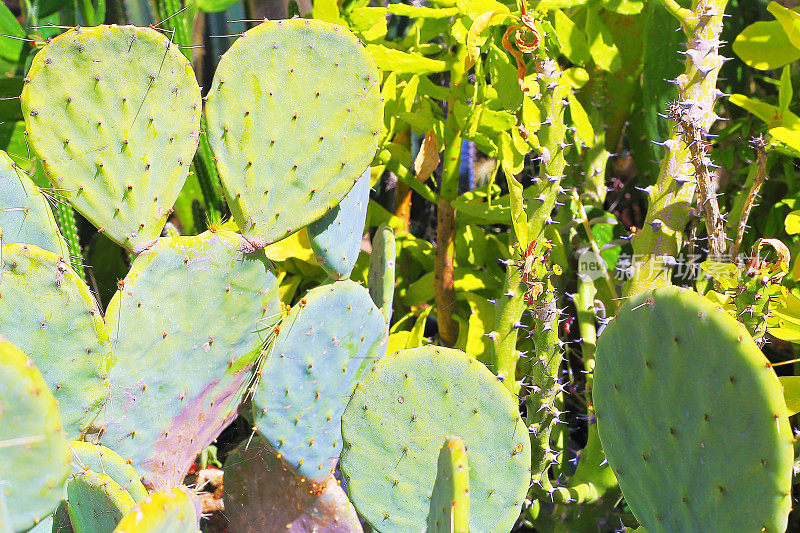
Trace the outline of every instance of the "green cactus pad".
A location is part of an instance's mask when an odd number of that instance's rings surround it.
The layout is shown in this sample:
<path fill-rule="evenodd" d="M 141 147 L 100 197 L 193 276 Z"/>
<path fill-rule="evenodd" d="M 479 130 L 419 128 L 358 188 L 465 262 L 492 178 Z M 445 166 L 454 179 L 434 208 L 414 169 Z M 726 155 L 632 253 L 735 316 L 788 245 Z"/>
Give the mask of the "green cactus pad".
<path fill-rule="evenodd" d="M 375 360 L 386 354 L 386 327 L 382 313 L 375 306 L 365 288 L 350 280 L 344 280 L 312 289 L 281 323 L 279 333 L 267 352 L 267 358 L 261 372 L 262 378 L 254 390 L 253 407 L 255 426 L 290 465 L 295 466 L 303 476 L 313 480 L 325 479 L 329 477 L 341 451 L 341 417 L 354 386 L 372 366 Z"/>
<path fill-rule="evenodd" d="M 428 518 L 427 532 L 434 533 L 468 533 L 469 525 L 469 472 L 466 448 L 463 440 L 457 437 L 450 437 L 445 440 L 439 453 L 437 476 L 433 490 Z"/>
<path fill-rule="evenodd" d="M 357 385 L 342 419 L 342 431 L 345 443 L 340 466 L 348 481 L 348 491 L 358 511 L 378 530 L 384 532 L 422 531 L 426 528 L 436 476 L 440 446 L 447 436 L 460 436 L 470 453 L 469 485 L 471 498 L 469 530 L 478 532 L 508 532 L 518 517 L 529 486 L 531 462 L 530 438 L 513 396 L 484 365 L 458 350 L 428 346 L 400 351 L 377 362 L 370 373 Z"/>
<path fill-rule="evenodd" d="M 382 310 L 388 323 L 391 318 L 394 293 L 395 279 L 396 244 L 393 230 L 384 223 L 377 230 L 372 243 L 372 251 L 370 259 L 368 279 L 369 292 L 376 305 Z"/>
<path fill-rule="evenodd" d="M 75 533 L 112 533 L 119 522 L 135 504 L 130 494 L 106 474 L 99 474 L 90 470 L 71 478 L 67 484 L 68 504 L 68 510 L 71 523 Z"/>
<path fill-rule="evenodd" d="M 30 68 L 21 99 L 28 137 L 53 185 L 89 220 L 115 241 L 129 249 L 135 249 L 158 236 L 186 179 L 199 138 L 200 93 L 191 65 L 175 45 L 154 29 L 129 26 L 100 26 L 93 28 L 75 28 L 55 37 L 37 53 Z"/>
<path fill-rule="evenodd" d="M 14 533 L 11 523 L 10 513 L 7 506 L 6 499 L 2 491 L 0 491 L 0 533 Z"/>
<path fill-rule="evenodd" d="M 212 442 L 237 413 L 237 407 L 266 334 L 259 331 L 272 325 L 280 310 L 277 280 L 263 254 L 246 255 L 240 251 L 241 236 L 226 230 L 192 237 L 160 238 L 154 246 L 140 253 L 110 304 L 106 315 L 116 363 L 109 373 L 110 394 L 101 442 L 128 460 L 143 475 L 145 484 L 158 490 L 179 485 L 196 455 Z"/>
<path fill-rule="evenodd" d="M 70 454 L 56 401 L 44 380 L 31 359 L 4 338 L 0 337 L 0 442 L 3 458 L 0 462 L 0 492 L 4 494 L 11 531 L 25 531 L 43 519 L 55 509 L 63 495 L 63 486 L 69 472 Z"/>
<path fill-rule="evenodd" d="M 742 325 L 696 292 L 671 287 L 639 294 L 627 302 L 598 339 L 593 394 L 602 446 L 635 518 L 651 533 L 678 531 L 785 531 L 791 504 L 793 438 L 779 381 L 762 353 Z"/>
<path fill-rule="evenodd" d="M 32 245 L 20 244 L 4 244 L 2 258 L 2 290 L 0 294 L 0 331 L 34 360 L 58 402 L 68 438 L 76 439 L 93 424 L 108 394 L 106 376 L 111 359 L 108 337 L 101 313 L 84 282 L 61 257 Z"/>
<path fill-rule="evenodd" d="M 320 218 L 307 226 L 312 248 L 319 264 L 332 279 L 341 279 L 349 277 L 359 255 L 369 201 L 370 181 L 370 169 L 368 168 L 350 191 L 339 204 Z"/>
<path fill-rule="evenodd" d="M 0 228 L 3 232 L 3 242 L 7 244 L 12 243 L 22 243 L 35 245 L 54 253 L 69 260 L 68 248 L 58 229 L 53 213 L 44 195 L 28 176 L 24 173 L 4 151 L 0 150 L 0 189 L 3 193 L 0 197 Z"/>
<path fill-rule="evenodd" d="M 256 435 L 252 440 L 244 442 L 228 455 L 224 468 L 224 492 L 225 514 L 229 522 L 231 531 L 242 533 L 259 533 L 271 531 L 318 531 L 347 533 L 361 531 L 358 515 L 336 480 L 332 476 L 322 483 L 313 483 L 302 478 L 299 473 L 281 460 L 261 436 Z"/>
<path fill-rule="evenodd" d="M 181 486 L 148 495 L 144 500 L 133 507 L 130 511 L 119 523 L 113 533 L 198 533 L 201 512 L 199 500 L 194 493 L 185 487 Z"/>
<path fill-rule="evenodd" d="M 138 502 L 146 497 L 147 492 L 134 468 L 124 460 L 115 452 L 103 446 L 87 442 L 77 441 L 71 441 L 70 445 L 73 458 L 72 463 L 72 470 L 75 474 L 90 471 L 106 474 L 130 494 L 134 501 Z"/>
<path fill-rule="evenodd" d="M 340 202 L 369 165 L 376 151 L 383 113 L 379 87 L 379 76 L 375 63 L 353 34 L 343 27 L 307 18 L 265 22 L 245 32 L 221 58 L 207 100 L 208 137 L 216 157 L 227 200 L 234 218 L 248 240 L 259 248 L 283 238 L 316 220 Z"/>

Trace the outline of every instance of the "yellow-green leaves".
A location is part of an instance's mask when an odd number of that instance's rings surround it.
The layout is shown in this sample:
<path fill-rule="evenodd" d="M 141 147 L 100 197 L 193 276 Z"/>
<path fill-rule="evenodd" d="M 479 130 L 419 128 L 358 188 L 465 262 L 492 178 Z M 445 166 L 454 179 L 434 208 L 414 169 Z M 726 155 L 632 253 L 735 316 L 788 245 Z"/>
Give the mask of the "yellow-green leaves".
<path fill-rule="evenodd" d="M 775 69 L 800 59 L 800 49 L 794 48 L 779 21 L 760 21 L 746 27 L 737 37 L 732 45 L 734 53 L 749 66 L 761 70 Z"/>

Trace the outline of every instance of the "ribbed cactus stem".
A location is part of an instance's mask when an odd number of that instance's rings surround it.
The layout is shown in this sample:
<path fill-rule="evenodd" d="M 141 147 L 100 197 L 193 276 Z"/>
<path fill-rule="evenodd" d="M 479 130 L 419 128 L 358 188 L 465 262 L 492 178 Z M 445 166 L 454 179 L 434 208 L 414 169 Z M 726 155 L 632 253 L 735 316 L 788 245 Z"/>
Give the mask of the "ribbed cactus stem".
<path fill-rule="evenodd" d="M 532 253 L 539 258 L 545 250 L 544 229 L 554 208 L 565 166 L 563 147 L 566 131 L 563 115 L 564 101 L 567 96 L 568 86 L 560 83 L 561 71 L 556 62 L 548 58 L 535 60 L 540 89 L 539 107 L 544 120 L 537 134 L 542 149 L 540 175 L 527 196 L 528 237 L 535 244 Z M 514 394 L 519 391 L 515 373 L 518 357 L 517 346 L 517 329 L 514 325 L 519 323 L 523 312 L 527 307 L 524 301 L 524 294 L 527 288 L 522 281 L 519 269 L 509 267 L 502 295 L 498 299 L 496 311 L 496 331 L 493 336 L 495 372 L 505 378 L 506 385 Z M 519 243 L 526 250 L 528 243 Z M 536 279 L 538 283 L 544 280 Z"/>
<path fill-rule="evenodd" d="M 85 281 L 86 277 L 85 270 L 83 264 L 83 257 L 80 245 L 77 228 L 74 210 L 68 202 L 59 195 L 57 195 L 53 210 L 58 227 L 67 244 L 70 257 L 68 259 L 75 272 Z"/>
<path fill-rule="evenodd" d="M 531 433 L 532 446 L 532 476 L 534 484 L 550 493 L 552 488 L 548 473 L 549 468 L 557 458 L 558 452 L 550 449 L 550 439 L 553 426 L 557 422 L 559 411 L 556 405 L 556 399 L 560 391 L 558 376 L 561 366 L 562 357 L 558 335 L 558 312 L 556 295 L 550 280 L 545 281 L 545 293 L 541 300 L 541 304 L 533 311 L 534 319 L 534 329 L 532 333 L 535 352 L 531 375 L 533 386 L 527 398 L 527 411 L 526 422 Z"/>
<path fill-rule="evenodd" d="M 696 188 L 695 171 L 690 150 L 682 134 L 676 127 L 664 145 L 666 153 L 661 163 L 657 182 L 649 194 L 649 206 L 644 226 L 633 238 L 634 257 L 637 261 L 633 276 L 625 289 L 628 296 L 670 283 L 671 267 L 682 245 L 682 232 L 688 221 Z M 687 36 L 685 71 L 675 80 L 680 96 L 679 105 L 684 109 L 683 113 L 702 131 L 707 132 L 718 118 L 713 109 L 716 99 L 721 95 L 716 86 L 719 70 L 725 60 L 719 53 L 723 14 L 728 0 L 694 0 L 690 11 L 683 8 L 678 9 L 676 2 L 661 0 L 680 21 Z"/>

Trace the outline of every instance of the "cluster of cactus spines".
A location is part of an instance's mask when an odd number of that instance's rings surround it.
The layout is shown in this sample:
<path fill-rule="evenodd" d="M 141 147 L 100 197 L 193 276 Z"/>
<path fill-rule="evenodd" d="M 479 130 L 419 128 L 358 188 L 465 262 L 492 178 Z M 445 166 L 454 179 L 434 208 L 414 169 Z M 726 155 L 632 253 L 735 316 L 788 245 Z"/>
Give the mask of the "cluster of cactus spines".
<path fill-rule="evenodd" d="M 598 340 L 594 390 L 600 436 L 606 454 L 633 514 L 648 531 L 708 531 L 713 530 L 784 531 L 791 506 L 791 488 L 794 437 L 789 423 L 781 385 L 765 357 L 743 326 L 704 297 L 686 289 L 668 287 L 638 294 L 623 306 Z"/>
<path fill-rule="evenodd" d="M 45 196 L 25 173 L 6 153 L 0 150 L 0 190 L 4 191 L 0 199 L 0 226 L 3 230 L 3 240 L 4 244 L 15 243 L 23 243 L 35 245 L 65 258 L 69 257 L 69 251 L 56 223 L 54 216 Z"/>
<path fill-rule="evenodd" d="M 0 492 L 5 498 L 7 512 L 6 521 L 10 523 L 10 531 L 26 531 L 47 516 L 57 506 L 63 495 L 63 486 L 69 472 L 70 454 L 56 400 L 31 359 L 4 338 L 0 336 L 0 443 L 3 449 L 3 459 L 0 463 Z"/>
<path fill-rule="evenodd" d="M 34 58 L 21 97 L 27 135 L 54 187 L 83 215 L 116 242 L 130 250 L 137 250 L 158 236 L 185 181 L 198 142 L 201 101 L 199 88 L 189 62 L 166 37 L 153 29 L 124 26 L 101 26 L 94 28 L 74 28 L 51 40 Z"/>
<path fill-rule="evenodd" d="M 228 455 L 224 467 L 224 493 L 225 515 L 229 522 L 231 530 L 244 533 L 258 533 L 266 531 L 324 531 L 332 533 L 362 532 L 362 528 L 355 509 L 336 480 L 332 477 L 322 484 L 303 478 L 297 471 L 279 458 L 275 451 L 259 434 L 242 443 Z"/>
<path fill-rule="evenodd" d="M 285 461 L 310 480 L 324 482 L 331 475 L 342 447 L 341 417 L 354 386 L 369 370 L 377 359 L 385 355 L 387 338 L 385 318 L 364 287 L 350 280 L 342 280 L 310 290 L 280 323 L 276 337 L 267 349 L 259 380 L 254 390 L 252 403 L 255 426 Z"/>
<path fill-rule="evenodd" d="M 0 296 L 0 331 L 34 360 L 60 405 L 61 414 L 68 437 L 75 439 L 89 432 L 99 414 L 108 394 L 107 372 L 111 364 L 111 351 L 103 318 L 86 284 L 60 256 L 33 245 L 21 244 L 4 244 L 2 260 L 2 292 Z"/>
<path fill-rule="evenodd" d="M 426 527 L 436 475 L 436 467 L 443 436 L 460 436 L 469 451 L 470 530 L 490 532 L 509 531 L 518 517 L 530 482 L 530 440 L 515 398 L 484 365 L 458 350 L 429 346 L 401 351 L 381 359 L 357 386 L 342 418 L 342 432 L 345 444 L 340 461 L 351 499 L 363 517 L 379 531 L 420 531 Z"/>
<path fill-rule="evenodd" d="M 201 514 L 200 501 L 194 493 L 185 487 L 180 486 L 152 493 L 135 505 L 122 519 L 112 533 L 198 533 Z"/>
<path fill-rule="evenodd" d="M 393 229 L 382 223 L 377 229 L 372 242 L 372 249 L 369 266 L 368 281 L 369 292 L 376 305 L 381 309 L 385 316 L 387 324 L 391 321 L 395 281 L 396 243 Z"/>
<path fill-rule="evenodd" d="M 727 283 L 717 282 L 721 289 L 728 295 L 731 306 L 729 310 L 734 317 L 745 326 L 752 337 L 760 345 L 764 343 L 768 325 L 768 320 L 772 315 L 770 309 L 780 295 L 782 279 L 788 273 L 791 259 L 789 249 L 778 239 L 760 239 L 754 244 L 752 256 L 742 268 L 736 268 L 736 278 L 732 280 L 723 280 Z M 765 244 L 773 248 L 778 257 L 772 262 L 762 261 L 762 249 Z"/>
<path fill-rule="evenodd" d="M 359 255 L 369 201 L 370 181 L 370 169 L 368 168 L 338 205 L 329 211 L 318 220 L 309 224 L 307 228 L 312 248 L 319 264 L 332 280 L 348 278 Z"/>
<path fill-rule="evenodd" d="M 118 523 L 135 504 L 132 496 L 109 476 L 89 470 L 72 476 L 67 485 L 67 507 L 71 525 L 75 533 L 112 533 Z"/>
<path fill-rule="evenodd" d="M 639 261 L 626 288 L 626 295 L 633 295 L 646 290 L 670 284 L 671 267 L 682 245 L 682 233 L 691 215 L 691 207 L 696 189 L 694 159 L 680 128 L 674 128 L 670 138 L 663 143 L 666 152 L 661 163 L 657 183 L 648 190 L 649 204 L 644 227 L 633 236 L 634 257 Z M 718 117 L 713 109 L 716 101 L 722 94 L 716 87 L 719 70 L 725 60 L 719 53 L 723 14 L 728 0 L 693 0 L 691 9 L 678 7 L 677 2 L 666 2 L 667 6 L 680 22 L 687 37 L 685 69 L 674 81 L 678 88 L 680 100 L 675 104 L 680 107 L 682 116 L 701 132 L 708 132 Z M 706 160 L 696 160 L 706 167 Z"/>
<path fill-rule="evenodd" d="M 216 438 L 219 433 L 236 415 L 237 407 L 266 335 L 257 330 L 259 322 L 266 330 L 274 323 L 280 311 L 277 280 L 263 254 L 244 255 L 241 251 L 241 235 L 221 230 L 192 237 L 163 238 L 137 256 L 109 306 L 106 315 L 115 362 L 109 373 L 110 397 L 103 414 L 101 442 L 133 462 L 134 467 L 144 476 L 145 484 L 157 489 L 167 488 L 180 483 L 196 455 Z M 198 361 L 202 361 L 203 372 L 197 372 Z"/>
<path fill-rule="evenodd" d="M 449 437 L 444 440 L 439 454 L 436 478 L 431 498 L 430 511 L 427 520 L 427 531 L 433 533 L 468 533 L 470 504 L 468 455 L 464 441 L 458 437 Z"/>
<path fill-rule="evenodd" d="M 217 164 L 231 211 L 246 240 L 258 248 L 279 240 L 314 221 L 338 204 L 357 181 L 374 156 L 382 123 L 382 105 L 379 87 L 379 75 L 374 62 L 352 33 L 339 26 L 315 20 L 293 19 L 265 22 L 245 32 L 221 58 L 207 100 L 205 111 L 208 122 L 208 136 L 217 159 Z"/>

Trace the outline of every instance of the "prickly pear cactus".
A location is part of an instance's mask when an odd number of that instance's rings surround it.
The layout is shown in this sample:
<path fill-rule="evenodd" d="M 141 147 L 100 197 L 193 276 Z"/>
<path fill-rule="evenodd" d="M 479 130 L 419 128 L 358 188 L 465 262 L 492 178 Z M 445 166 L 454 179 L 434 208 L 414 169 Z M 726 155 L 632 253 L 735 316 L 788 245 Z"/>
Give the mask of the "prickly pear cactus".
<path fill-rule="evenodd" d="M 107 373 L 112 360 L 105 324 L 89 289 L 63 258 L 32 245 L 22 244 L 4 244 L 2 259 L 2 290 L 0 294 L 0 331 L 34 360 L 59 403 L 61 414 L 68 437 L 76 439 L 90 428 L 97 417 L 108 394 Z"/>
<path fill-rule="evenodd" d="M 308 231 L 312 248 L 319 264 L 332 279 L 348 278 L 358 258 L 369 201 L 370 181 L 370 169 L 368 168 L 341 202 L 319 219 L 308 226 Z"/>
<path fill-rule="evenodd" d="M 3 242 L 7 244 L 12 243 L 25 243 L 35 245 L 69 260 L 68 248 L 60 233 L 52 211 L 44 195 L 28 176 L 14 162 L 4 151 L 0 150 L 0 190 L 4 191 L 0 199 L 0 226 L 3 230 Z"/>
<path fill-rule="evenodd" d="M 114 530 L 115 533 L 198 533 L 201 514 L 199 500 L 195 494 L 185 487 L 181 486 L 148 495 L 145 499 L 134 506 L 122 519 Z"/>
<path fill-rule="evenodd" d="M 292 19 L 265 22 L 245 32 L 221 58 L 207 100 L 205 111 L 208 122 L 208 134 L 232 214 L 247 240 L 258 248 L 277 241 L 316 220 L 339 203 L 362 174 L 374 156 L 381 127 L 383 107 L 379 89 L 379 76 L 375 63 L 352 33 L 345 28 L 316 20 Z"/>
<path fill-rule="evenodd" d="M 372 301 L 367 290 L 353 281 L 344 280 L 312 289 L 281 323 L 276 339 L 268 349 L 260 380 L 253 394 L 253 409 L 255 426 L 287 463 L 297 468 L 303 476 L 313 480 L 325 480 L 330 476 L 340 453 L 342 441 L 340 420 L 353 387 L 385 352 L 387 339 L 385 322 L 382 314 Z"/>
<path fill-rule="evenodd" d="M 393 230 L 385 224 L 381 224 L 378 228 L 372 242 L 372 251 L 370 259 L 368 282 L 370 294 L 374 302 L 383 312 L 386 317 L 387 323 L 391 320 L 395 281 L 396 244 Z"/>
<path fill-rule="evenodd" d="M 355 509 L 338 483 L 332 476 L 320 483 L 316 483 L 301 477 L 297 471 L 285 463 L 262 437 L 257 435 L 252 440 L 244 442 L 229 454 L 224 467 L 224 491 L 225 513 L 232 531 L 240 533 L 261 533 L 267 531 L 285 531 L 299 533 L 310 531 L 349 533 L 363 531 Z"/>
<path fill-rule="evenodd" d="M 600 437 L 609 462 L 634 515 L 650 533 L 674 531 L 785 531 L 791 504 L 793 438 L 780 385 L 773 370 L 743 325 L 693 291 L 671 287 L 639 294 L 626 303 L 598 340 L 593 395 Z"/>
<path fill-rule="evenodd" d="M 21 97 L 28 138 L 40 158 L 51 182 L 72 205 L 104 233 L 127 249 L 135 249 L 158 236 L 186 179 L 199 138 L 200 92 L 189 62 L 174 44 L 154 29 L 129 26 L 99 26 L 94 28 L 75 28 L 55 37 L 37 53 L 30 68 Z"/>
<path fill-rule="evenodd" d="M 147 493 L 134 468 L 114 451 L 100 445 L 81 441 L 73 441 L 69 443 L 72 454 L 72 472 L 78 474 L 89 471 L 106 474 L 130 494 L 135 502 L 140 501 L 146 497 Z"/>
<path fill-rule="evenodd" d="M 11 526 L 10 517 L 10 512 L 9 512 L 4 493 L 0 490 L 0 533 L 14 533 L 14 532 Z"/>
<path fill-rule="evenodd" d="M 219 433 L 236 415 L 237 407 L 261 348 L 263 336 L 258 329 L 269 330 L 279 313 L 278 282 L 263 254 L 244 255 L 240 250 L 241 235 L 220 230 L 193 237 L 161 238 L 155 245 L 140 254 L 109 305 L 106 315 L 116 362 L 109 374 L 110 398 L 105 411 L 101 442 L 127 459 L 143 474 L 145 484 L 157 489 L 172 487 L 180 483 L 196 455 L 216 438 Z"/>
<path fill-rule="evenodd" d="M 439 453 L 437 475 L 431 499 L 427 528 L 427 532 L 456 533 L 468 533 L 469 525 L 469 471 L 466 447 L 463 440 L 457 437 L 449 437 L 444 442 Z"/>
<path fill-rule="evenodd" d="M 0 445 L 3 449 L 3 459 L 0 463 L 0 492 L 4 497 L 8 513 L 5 520 L 10 523 L 10 531 L 26 531 L 53 511 L 62 497 L 64 483 L 69 472 L 70 454 L 56 401 L 44 380 L 31 359 L 4 338 L 0 336 Z"/>
<path fill-rule="evenodd" d="M 460 436 L 469 451 L 470 530 L 485 532 L 508 532 L 518 517 L 529 486 L 531 453 L 528 431 L 519 413 L 516 400 L 485 366 L 460 351 L 430 346 L 400 351 L 377 362 L 372 371 L 357 385 L 342 419 L 342 431 L 345 442 L 341 465 L 352 501 L 361 514 L 373 527 L 383 532 L 425 530 L 436 478 L 438 458 L 443 436 Z"/>
<path fill-rule="evenodd" d="M 130 494 L 106 474 L 100 474 L 90 470 L 74 476 L 67 483 L 68 511 L 71 523 L 75 533 L 112 533 L 116 526 L 125 514 L 136 504 Z"/>

